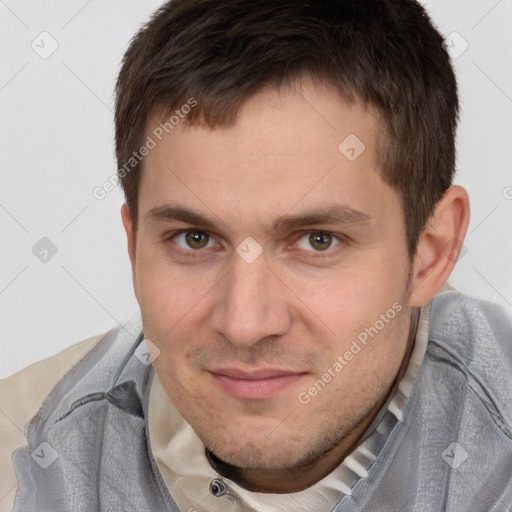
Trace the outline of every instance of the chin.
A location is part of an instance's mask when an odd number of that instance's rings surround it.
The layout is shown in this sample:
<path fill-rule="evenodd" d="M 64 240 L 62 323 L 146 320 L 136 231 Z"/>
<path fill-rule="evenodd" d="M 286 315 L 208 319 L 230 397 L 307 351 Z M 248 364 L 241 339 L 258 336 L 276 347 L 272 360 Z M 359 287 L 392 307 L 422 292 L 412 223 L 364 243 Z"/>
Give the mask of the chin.
<path fill-rule="evenodd" d="M 275 470 L 289 469 L 300 466 L 317 458 L 319 452 L 322 452 L 329 447 L 324 446 L 325 440 L 313 439 L 307 439 L 296 434 L 284 430 L 277 436 L 275 431 L 269 435 L 268 431 L 261 429 L 253 435 L 243 434 L 241 430 L 237 435 L 237 441 L 233 443 L 233 438 L 211 439 L 205 444 L 213 454 L 224 462 L 240 468 Z"/>
<path fill-rule="evenodd" d="M 296 450 L 292 449 L 288 450 L 280 450 L 277 454 L 275 446 L 258 447 L 250 442 L 238 447 L 238 451 L 228 450 L 210 450 L 219 458 L 229 464 L 240 468 L 249 469 L 279 470 L 295 467 L 298 463 Z"/>

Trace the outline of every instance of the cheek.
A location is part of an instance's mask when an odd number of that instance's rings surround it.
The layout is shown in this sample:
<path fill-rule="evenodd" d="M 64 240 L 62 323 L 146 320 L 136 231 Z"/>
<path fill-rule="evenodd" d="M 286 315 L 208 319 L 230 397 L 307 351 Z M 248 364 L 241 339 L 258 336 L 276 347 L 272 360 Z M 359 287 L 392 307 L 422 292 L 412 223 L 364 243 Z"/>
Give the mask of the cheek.
<path fill-rule="evenodd" d="M 189 378 L 187 362 L 188 355 L 201 343 L 201 339 L 210 339 L 205 334 L 208 328 L 208 313 L 211 306 L 212 288 L 215 284 L 215 279 L 204 274 L 200 275 L 189 270 L 184 271 L 172 266 L 166 258 L 148 251 L 148 254 L 139 260 L 139 303 L 145 336 L 155 343 L 160 350 L 160 354 L 154 366 L 165 381 L 167 373 L 172 375 L 170 386 L 175 378 L 183 385 Z"/>
<path fill-rule="evenodd" d="M 354 327 L 360 327 L 362 322 L 367 322 L 383 313 L 397 301 L 402 301 L 405 289 L 406 273 L 405 262 L 397 264 L 397 256 L 384 256 L 376 254 L 372 255 L 368 254 L 360 257 L 358 262 L 346 268 L 341 269 L 328 275 L 319 275 L 317 279 L 305 282 L 297 280 L 296 285 L 297 294 L 321 318 L 325 318 L 329 326 L 343 326 L 345 330 Z"/>
<path fill-rule="evenodd" d="M 191 272 L 181 272 L 166 258 L 165 253 L 162 249 L 149 249 L 140 253 L 137 262 L 137 281 L 139 302 L 143 317 L 151 326 L 156 325 L 169 328 L 184 317 L 200 303 L 201 295 L 204 295 L 209 288 L 204 276 L 196 276 Z"/>
<path fill-rule="evenodd" d="M 394 341 L 398 336 L 402 318 L 400 310 L 405 309 L 404 299 L 407 271 L 406 263 L 402 263 L 395 270 L 396 260 L 392 257 L 388 258 L 380 257 L 361 264 L 359 268 L 341 273 L 324 282 L 320 289 L 312 287 L 309 291 L 309 296 L 303 289 L 304 296 L 309 298 L 307 303 L 310 308 L 328 328 L 328 335 L 323 342 L 325 350 L 329 352 L 332 360 L 348 351 L 348 357 L 355 361 L 349 366 L 356 368 L 368 358 L 392 356 Z M 361 347 L 360 351 L 352 342 L 356 342 Z M 350 351 L 358 353 L 352 355 Z"/>

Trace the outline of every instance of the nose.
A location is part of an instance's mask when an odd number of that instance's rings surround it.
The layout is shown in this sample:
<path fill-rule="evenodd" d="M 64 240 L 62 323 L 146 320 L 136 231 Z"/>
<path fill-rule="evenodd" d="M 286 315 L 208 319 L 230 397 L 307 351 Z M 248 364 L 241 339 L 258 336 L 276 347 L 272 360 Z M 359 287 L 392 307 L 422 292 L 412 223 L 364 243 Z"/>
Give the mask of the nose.
<path fill-rule="evenodd" d="M 289 330 L 292 322 L 291 307 L 287 299 L 289 292 L 285 285 L 267 265 L 267 261 L 264 253 L 254 261 L 249 264 L 236 254 L 231 269 L 219 285 L 217 292 L 218 296 L 212 314 L 212 325 L 215 332 L 222 335 L 234 345 L 241 347 L 250 347 L 263 339 L 274 336 L 281 336 Z"/>

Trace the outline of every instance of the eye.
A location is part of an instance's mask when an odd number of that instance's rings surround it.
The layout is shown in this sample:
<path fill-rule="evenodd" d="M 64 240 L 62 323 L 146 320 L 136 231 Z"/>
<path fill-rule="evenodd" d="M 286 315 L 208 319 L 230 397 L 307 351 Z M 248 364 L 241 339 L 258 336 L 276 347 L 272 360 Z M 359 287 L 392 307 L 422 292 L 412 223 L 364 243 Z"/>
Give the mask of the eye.
<path fill-rule="evenodd" d="M 212 247 L 216 245 L 215 241 L 211 239 L 209 234 L 203 231 L 195 230 L 188 230 L 176 234 L 169 238 L 177 245 L 182 249 L 189 250 L 193 250 L 197 251 L 202 249 L 206 249 Z"/>
<path fill-rule="evenodd" d="M 339 244 L 341 242 L 338 238 L 327 232 L 311 232 L 304 235 L 297 240 L 297 247 L 302 250 L 319 252 L 326 251 Z"/>

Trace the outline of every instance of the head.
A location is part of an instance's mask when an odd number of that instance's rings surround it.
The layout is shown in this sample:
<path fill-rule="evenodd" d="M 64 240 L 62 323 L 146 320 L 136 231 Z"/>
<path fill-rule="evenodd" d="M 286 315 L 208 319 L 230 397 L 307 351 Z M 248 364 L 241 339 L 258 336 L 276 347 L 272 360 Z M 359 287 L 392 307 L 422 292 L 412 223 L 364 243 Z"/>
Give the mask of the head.
<path fill-rule="evenodd" d="M 454 141 L 458 112 L 456 81 L 441 37 L 418 2 L 407 0 L 344 1 L 258 0 L 249 4 L 239 0 L 175 0 L 164 5 L 134 38 L 126 54 L 117 84 L 116 147 L 120 180 L 127 199 L 121 213 L 127 233 L 136 296 L 140 305 L 145 335 L 161 349 L 154 366 L 164 389 L 192 427 L 217 456 L 240 467 L 267 468 L 294 467 L 316 458 L 364 424 L 388 393 L 404 356 L 412 309 L 429 301 L 441 287 L 451 271 L 468 223 L 467 197 L 461 188 L 451 187 L 455 157 Z"/>

